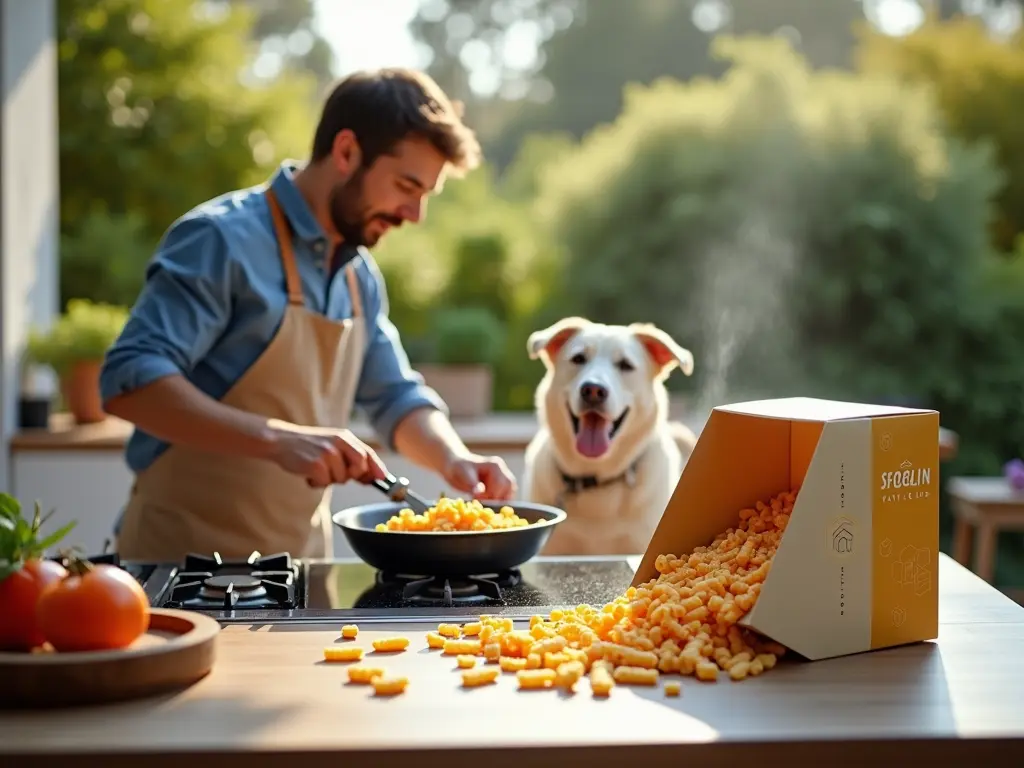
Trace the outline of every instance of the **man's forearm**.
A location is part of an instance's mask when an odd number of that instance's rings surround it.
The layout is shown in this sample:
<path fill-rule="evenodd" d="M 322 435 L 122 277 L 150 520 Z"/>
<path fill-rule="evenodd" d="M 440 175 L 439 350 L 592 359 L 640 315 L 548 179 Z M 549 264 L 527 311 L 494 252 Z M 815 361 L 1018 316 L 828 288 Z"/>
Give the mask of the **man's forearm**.
<path fill-rule="evenodd" d="M 411 461 L 427 469 L 440 473 L 454 460 L 468 456 L 470 452 L 456 432 L 445 414 L 433 408 L 421 408 L 411 412 L 399 422 L 395 430 L 394 442 L 398 452 Z"/>
<path fill-rule="evenodd" d="M 273 431 L 266 418 L 225 405 L 203 393 L 181 375 L 161 378 L 135 391 L 112 398 L 104 406 L 107 412 L 134 424 L 147 433 L 165 442 L 227 455 L 257 458 L 268 458 L 272 448 Z"/>

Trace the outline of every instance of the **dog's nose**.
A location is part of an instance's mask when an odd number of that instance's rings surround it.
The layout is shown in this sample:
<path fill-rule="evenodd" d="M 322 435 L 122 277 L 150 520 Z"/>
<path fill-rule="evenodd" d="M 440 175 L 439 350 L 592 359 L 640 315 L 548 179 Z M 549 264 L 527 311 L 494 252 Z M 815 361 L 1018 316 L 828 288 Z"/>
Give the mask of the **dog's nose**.
<path fill-rule="evenodd" d="M 599 384 L 592 382 L 586 382 L 581 385 L 580 392 L 583 403 L 588 406 L 596 407 L 604 404 L 608 396 L 608 392 L 607 388 Z"/>

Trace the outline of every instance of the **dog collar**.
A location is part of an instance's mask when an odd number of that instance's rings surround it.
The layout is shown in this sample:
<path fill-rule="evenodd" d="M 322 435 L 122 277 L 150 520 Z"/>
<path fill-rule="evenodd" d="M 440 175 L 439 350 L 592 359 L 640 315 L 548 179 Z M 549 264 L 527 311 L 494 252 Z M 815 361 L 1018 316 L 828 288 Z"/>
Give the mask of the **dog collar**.
<path fill-rule="evenodd" d="M 624 472 L 612 477 L 602 479 L 595 475 L 573 476 L 559 470 L 563 482 L 565 486 L 565 493 L 574 494 L 582 491 L 614 484 L 624 481 L 628 487 L 635 487 L 636 477 L 638 467 L 643 456 L 636 459 Z"/>

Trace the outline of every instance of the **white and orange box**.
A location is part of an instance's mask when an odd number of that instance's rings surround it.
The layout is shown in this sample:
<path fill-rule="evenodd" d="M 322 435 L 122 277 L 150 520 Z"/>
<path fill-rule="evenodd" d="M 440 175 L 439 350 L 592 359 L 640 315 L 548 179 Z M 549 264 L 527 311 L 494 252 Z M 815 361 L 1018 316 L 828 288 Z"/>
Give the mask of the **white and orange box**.
<path fill-rule="evenodd" d="M 813 661 L 937 638 L 938 630 L 939 468 L 939 415 L 936 411 L 802 398 L 786 398 L 719 406 L 712 411 L 634 578 L 634 586 L 656 577 L 655 560 L 663 552 L 679 555 L 710 544 L 717 535 L 738 523 L 738 511 L 781 492 L 799 488 L 799 496 L 757 603 L 741 623 Z"/>

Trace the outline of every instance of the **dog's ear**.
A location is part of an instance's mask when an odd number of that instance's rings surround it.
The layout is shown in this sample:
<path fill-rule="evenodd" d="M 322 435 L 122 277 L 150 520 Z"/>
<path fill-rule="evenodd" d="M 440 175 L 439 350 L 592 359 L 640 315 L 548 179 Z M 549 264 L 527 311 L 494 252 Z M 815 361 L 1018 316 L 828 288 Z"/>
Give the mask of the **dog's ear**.
<path fill-rule="evenodd" d="M 547 360 L 553 359 L 567 342 L 590 322 L 583 317 L 567 317 L 544 329 L 533 332 L 529 337 L 527 343 L 527 348 L 530 359 L 537 359 L 543 353 Z"/>
<path fill-rule="evenodd" d="M 686 376 L 692 375 L 694 364 L 694 359 L 692 353 L 678 344 L 666 333 L 652 324 L 642 323 L 634 323 L 629 326 L 630 330 L 643 346 L 654 362 L 660 376 L 664 377 L 677 365 Z"/>

